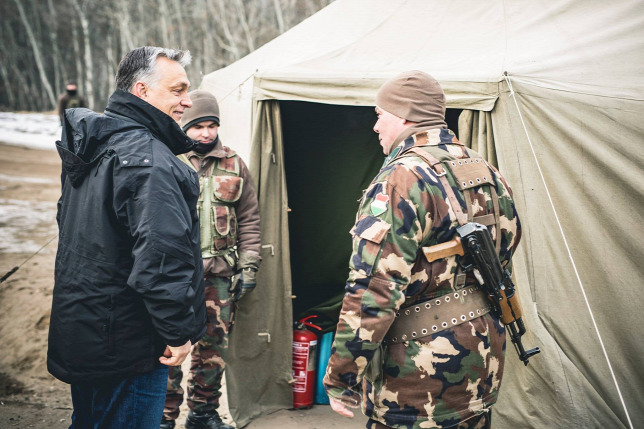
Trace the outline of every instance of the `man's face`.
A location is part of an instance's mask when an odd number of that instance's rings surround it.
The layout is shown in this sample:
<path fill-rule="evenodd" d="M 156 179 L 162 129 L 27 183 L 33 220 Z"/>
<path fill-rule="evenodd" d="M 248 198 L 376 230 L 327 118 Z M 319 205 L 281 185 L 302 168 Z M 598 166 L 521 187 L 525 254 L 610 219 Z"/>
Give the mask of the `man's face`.
<path fill-rule="evenodd" d="M 186 108 L 190 108 L 192 103 L 188 95 L 188 90 L 190 83 L 184 69 L 178 62 L 170 60 L 164 57 L 158 57 L 155 68 L 155 76 L 159 79 L 152 85 L 148 85 L 142 82 L 138 82 L 134 85 L 142 84 L 143 86 L 139 88 L 139 96 L 147 102 L 171 117 L 177 122 L 179 122 Z"/>
<path fill-rule="evenodd" d="M 186 132 L 186 135 L 192 139 L 205 144 L 212 143 L 216 138 L 218 134 L 218 126 L 216 122 L 211 120 L 203 121 L 191 126 Z"/>
<path fill-rule="evenodd" d="M 379 107 L 375 108 L 378 119 L 373 129 L 379 136 L 380 144 L 385 155 L 388 155 L 391 151 L 393 142 L 404 130 L 411 125 L 406 120 L 384 110 Z"/>

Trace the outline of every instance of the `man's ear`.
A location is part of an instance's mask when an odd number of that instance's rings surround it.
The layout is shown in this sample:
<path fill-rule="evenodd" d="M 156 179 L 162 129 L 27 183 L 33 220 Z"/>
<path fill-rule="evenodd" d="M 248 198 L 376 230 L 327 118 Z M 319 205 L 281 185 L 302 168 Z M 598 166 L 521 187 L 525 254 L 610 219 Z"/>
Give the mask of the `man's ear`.
<path fill-rule="evenodd" d="M 147 85 L 144 82 L 138 81 L 134 85 L 132 93 L 136 96 L 140 98 L 145 99 L 147 98 L 147 93 L 148 89 Z"/>

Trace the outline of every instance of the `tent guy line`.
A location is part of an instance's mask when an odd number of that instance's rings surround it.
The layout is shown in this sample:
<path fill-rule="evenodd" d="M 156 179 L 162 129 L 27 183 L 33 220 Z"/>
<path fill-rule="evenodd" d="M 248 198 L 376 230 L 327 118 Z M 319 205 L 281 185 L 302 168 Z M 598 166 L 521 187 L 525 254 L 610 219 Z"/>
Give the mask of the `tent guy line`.
<path fill-rule="evenodd" d="M 221 98 L 220 103 L 222 102 L 235 91 L 241 91 L 241 87 L 251 78 L 255 76 L 258 71 L 259 70 L 256 70 L 252 73 L 230 91 Z"/>
<path fill-rule="evenodd" d="M 510 91 L 510 96 L 513 100 L 517 110 L 523 129 L 525 133 L 539 173 L 557 224 L 579 285 L 580 289 L 588 310 L 601 347 L 603 352 L 614 383 L 629 424 L 630 429 L 634 429 L 631 419 L 608 355 L 592 310 L 579 274 L 566 237 L 544 176 L 521 112 L 508 72 L 506 71 L 503 76 L 507 83 Z"/>

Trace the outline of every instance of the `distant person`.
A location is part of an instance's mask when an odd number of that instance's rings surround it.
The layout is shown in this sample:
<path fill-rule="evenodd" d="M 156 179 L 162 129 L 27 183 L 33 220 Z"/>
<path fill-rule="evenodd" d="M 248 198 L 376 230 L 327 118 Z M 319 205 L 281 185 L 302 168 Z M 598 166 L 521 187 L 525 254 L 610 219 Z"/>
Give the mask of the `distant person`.
<path fill-rule="evenodd" d="M 353 247 L 348 278 L 333 349 L 324 381 L 332 409 L 343 416 L 352 417 L 354 413 L 347 408 L 361 405 L 371 429 L 400 428 L 490 428 L 491 407 L 497 400 L 504 368 L 505 328 L 498 317 L 488 312 L 489 302 L 473 272 L 463 270 L 456 255 L 442 256 L 430 263 L 425 257 L 422 248 L 449 241 L 455 237 L 457 227 L 473 221 L 485 225 L 492 236 L 501 264 L 509 269 L 511 258 L 519 242 L 521 230 L 511 191 L 502 175 L 478 154 L 462 145 L 445 124 L 446 101 L 442 88 L 434 78 L 420 70 L 403 73 L 384 83 L 376 94 L 377 121 L 374 127 L 386 158 L 383 166 L 363 195 L 352 231 Z"/>
<path fill-rule="evenodd" d="M 66 110 L 62 138 L 56 145 L 63 164 L 62 193 L 58 206 L 59 243 L 56 258 L 47 365 L 50 374 L 71 385 L 73 408 L 71 428 L 158 428 L 162 417 L 169 366 L 180 365 L 207 328 L 197 210 L 199 188 L 196 174 L 175 156 L 192 150 L 194 144 L 177 125 L 185 110 L 192 105 L 188 93 L 189 83 L 184 68 L 190 61 L 190 52 L 154 47 L 141 47 L 128 52 L 120 62 L 116 76 L 116 90 L 111 96 L 103 115 L 84 108 Z"/>
<path fill-rule="evenodd" d="M 59 96 L 58 101 L 58 114 L 62 125 L 63 121 L 64 113 L 65 109 L 84 107 L 89 107 L 84 97 L 79 94 L 77 85 L 75 81 L 69 81 L 66 85 L 64 93 Z"/>
<path fill-rule="evenodd" d="M 201 225 L 201 253 L 204 265 L 206 305 L 209 318 L 207 333 L 193 348 L 188 388 L 187 402 L 190 410 L 184 426 L 189 429 L 233 429 L 230 425 L 223 423 L 217 411 L 221 394 L 221 383 L 224 370 L 230 332 L 235 312 L 235 303 L 255 288 L 257 271 L 260 265 L 260 252 L 261 248 L 259 207 L 256 192 L 246 164 L 232 149 L 223 145 L 218 135 L 220 116 L 217 100 L 210 92 L 200 90 L 189 93 L 193 104 L 184 114 L 181 120 L 182 129 L 198 144 L 192 151 L 178 157 L 198 173 L 202 197 L 198 203 Z M 180 385 L 183 375 L 179 366 L 170 369 L 167 395 L 161 429 L 173 429 L 179 414 L 184 392 Z M 233 285 L 232 276 L 237 272 L 241 275 Z"/>

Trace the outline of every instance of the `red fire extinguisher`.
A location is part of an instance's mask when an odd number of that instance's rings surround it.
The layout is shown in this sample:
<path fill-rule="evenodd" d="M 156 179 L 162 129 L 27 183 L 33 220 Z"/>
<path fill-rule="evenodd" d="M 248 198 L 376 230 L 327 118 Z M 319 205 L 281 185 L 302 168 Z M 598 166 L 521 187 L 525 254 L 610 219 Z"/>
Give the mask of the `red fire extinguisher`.
<path fill-rule="evenodd" d="M 297 321 L 293 333 L 293 409 L 310 408 L 313 404 L 315 376 L 317 337 L 314 333 L 304 327 L 305 326 L 321 330 L 321 328 L 307 321 L 318 316 L 312 315 Z"/>

